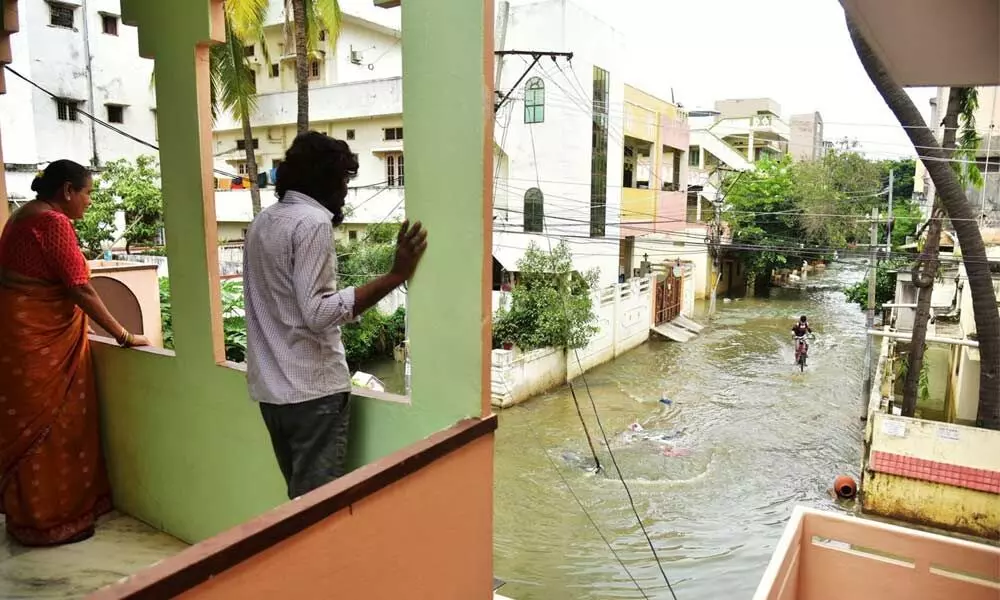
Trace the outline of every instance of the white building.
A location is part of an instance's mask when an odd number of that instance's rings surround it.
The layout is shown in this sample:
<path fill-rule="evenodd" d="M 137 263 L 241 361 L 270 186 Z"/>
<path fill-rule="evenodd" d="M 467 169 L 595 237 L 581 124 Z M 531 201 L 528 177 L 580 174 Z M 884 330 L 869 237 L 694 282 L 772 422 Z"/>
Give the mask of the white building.
<path fill-rule="evenodd" d="M 549 0 L 525 5 L 509 6 L 502 1 L 497 8 L 496 47 L 501 50 L 536 50 L 544 52 L 573 53 L 573 58 L 544 56 L 529 69 L 534 57 L 512 55 L 497 59 L 497 98 L 510 94 L 497 113 L 495 133 L 497 171 L 494 200 L 494 285 L 498 290 L 505 272 L 517 272 L 517 262 L 532 241 L 544 250 L 564 239 L 569 244 L 577 271 L 599 268 L 601 287 L 618 281 L 622 171 L 625 39 L 620 33 L 567 0 Z"/>
<path fill-rule="evenodd" d="M 3 146 L 9 197 L 15 203 L 34 198 L 29 186 L 39 167 L 58 159 L 67 158 L 96 168 L 111 160 L 158 153 L 151 148 L 97 123 L 81 114 L 85 112 L 136 138 L 156 144 L 155 101 L 152 84 L 152 62 L 139 57 L 136 29 L 122 25 L 118 0 L 19 0 L 20 32 L 10 38 L 14 60 L 10 67 L 34 84 L 29 83 L 10 72 L 6 72 L 7 94 L 0 97 L 0 127 L 4 131 Z"/>
<path fill-rule="evenodd" d="M 321 44 L 310 65 L 313 78 L 310 84 L 310 121 L 313 129 L 347 141 L 358 155 L 360 168 L 347 201 L 349 210 L 340 234 L 353 239 L 369 224 L 403 219 L 403 187 L 405 180 L 401 77 L 402 73 L 401 34 L 398 27 L 398 10 L 375 9 L 370 2 L 341 2 L 343 12 L 340 35 L 335 41 L 321 34 Z M 258 43 L 248 49 L 259 93 L 256 112 L 251 116 L 258 169 L 273 183 L 273 173 L 296 134 L 297 98 L 295 80 L 294 45 L 289 39 L 283 0 L 272 0 L 265 32 L 267 52 Z M 217 174 L 216 209 L 220 242 L 241 241 L 252 217 L 249 189 L 231 190 L 229 178 Z M 239 175 L 246 174 L 244 138 L 240 121 L 224 113 L 217 118 L 213 140 L 217 171 Z M 262 205 L 266 207 L 276 201 L 270 185 L 261 190 Z"/>

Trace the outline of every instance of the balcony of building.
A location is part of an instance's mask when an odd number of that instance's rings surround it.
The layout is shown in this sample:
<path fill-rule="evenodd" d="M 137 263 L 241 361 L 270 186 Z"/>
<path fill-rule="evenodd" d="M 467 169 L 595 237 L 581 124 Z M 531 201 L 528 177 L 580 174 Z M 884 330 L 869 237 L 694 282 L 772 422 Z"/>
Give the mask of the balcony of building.
<path fill-rule="evenodd" d="M 24 597 L 47 585 L 46 593 L 103 598 L 458 598 L 489 597 L 492 592 L 492 447 L 496 421 L 490 410 L 490 282 L 484 276 L 491 254 L 491 120 L 489 115 L 493 25 L 491 3 L 429 0 L 402 6 L 402 21 L 409 34 L 405 49 L 407 160 L 406 215 L 425 223 L 433 239 L 408 295 L 413 374 L 409 397 L 358 390 L 351 413 L 350 474 L 289 503 L 258 409 L 249 400 L 244 370 L 225 360 L 220 306 L 216 193 L 212 179 L 208 47 L 223 38 L 222 0 L 178 0 L 169 3 L 122 0 L 122 21 L 138 27 L 142 55 L 155 60 L 156 80 L 173 82 L 159 91 L 159 124 L 167 256 L 175 276 L 170 279 L 173 348 L 121 349 L 103 337 L 90 338 L 102 423 L 102 439 L 116 513 L 100 521 L 94 539 L 48 551 L 12 546 L 0 550 L 0 597 Z M 150 268 L 102 264 L 113 310 L 136 331 L 152 331 L 157 323 Z M 16 31 L 15 3 L 3 0 L 4 32 Z M 450 291 L 449 327 L 439 326 L 442 284 Z M 380 97 L 338 99 L 340 106 L 382 102 Z M 383 90 L 402 103 L 400 80 Z M 0 226 L 7 206 L 0 177 Z M 439 184 L 447 179 L 451 193 L 441 196 Z M 328 103 L 314 100 L 315 115 Z M 0 35 L 0 49 L 8 47 L 5 33 Z"/>
<path fill-rule="evenodd" d="M 798 507 L 789 521 L 754 596 L 754 600 L 832 600 L 850 596 L 883 600 L 927 600 L 949 598 L 968 600 L 996 600 L 1000 586 L 1000 549 L 990 546 L 868 520 Z"/>

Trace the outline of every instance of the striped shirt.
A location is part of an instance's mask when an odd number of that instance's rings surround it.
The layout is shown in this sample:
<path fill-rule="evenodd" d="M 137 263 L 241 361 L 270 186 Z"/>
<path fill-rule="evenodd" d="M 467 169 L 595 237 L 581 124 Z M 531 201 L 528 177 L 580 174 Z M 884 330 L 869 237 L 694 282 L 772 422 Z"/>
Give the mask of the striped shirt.
<path fill-rule="evenodd" d="M 336 291 L 337 260 L 333 240 L 332 213 L 315 200 L 301 193 L 288 191 L 281 200 L 262 211 L 251 224 L 246 239 L 244 257 L 244 287 L 248 342 L 248 362 L 247 367 L 249 394 L 253 400 L 271 404 L 289 404 L 307 401 L 351 390 L 351 379 L 339 326 L 354 320 L 355 288 Z"/>

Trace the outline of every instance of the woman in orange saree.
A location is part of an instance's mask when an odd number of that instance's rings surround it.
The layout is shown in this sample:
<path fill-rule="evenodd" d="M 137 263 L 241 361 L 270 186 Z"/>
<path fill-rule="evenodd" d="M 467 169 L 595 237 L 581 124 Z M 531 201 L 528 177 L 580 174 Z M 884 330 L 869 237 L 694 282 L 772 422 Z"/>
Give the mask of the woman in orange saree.
<path fill-rule="evenodd" d="M 90 202 L 91 178 L 86 168 L 70 161 L 55 161 L 31 185 L 39 197 L 14 213 L 0 237 L 0 513 L 4 513 L 8 534 L 22 545 L 43 546 L 81 541 L 92 536 L 97 517 L 110 509 L 110 494 L 101 452 L 98 406 L 88 335 L 88 315 L 109 332 L 117 332 L 120 345 L 143 345 L 149 342 L 140 336 L 131 336 L 111 315 L 89 283 L 89 272 L 70 220 L 82 217 Z"/>

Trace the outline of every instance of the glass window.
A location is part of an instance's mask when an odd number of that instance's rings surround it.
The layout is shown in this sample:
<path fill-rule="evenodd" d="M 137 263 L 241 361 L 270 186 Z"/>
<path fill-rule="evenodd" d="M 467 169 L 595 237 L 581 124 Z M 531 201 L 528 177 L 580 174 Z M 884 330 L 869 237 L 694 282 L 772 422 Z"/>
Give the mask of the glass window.
<path fill-rule="evenodd" d="M 524 200 L 524 232 L 542 233 L 544 225 L 544 199 L 543 194 L 539 188 L 531 188 L 525 193 Z"/>
<path fill-rule="evenodd" d="M 525 96 L 524 101 L 525 109 L 524 120 L 525 124 L 540 123 L 544 122 L 545 88 L 542 78 L 536 77 L 530 78 L 525 86 Z"/>

